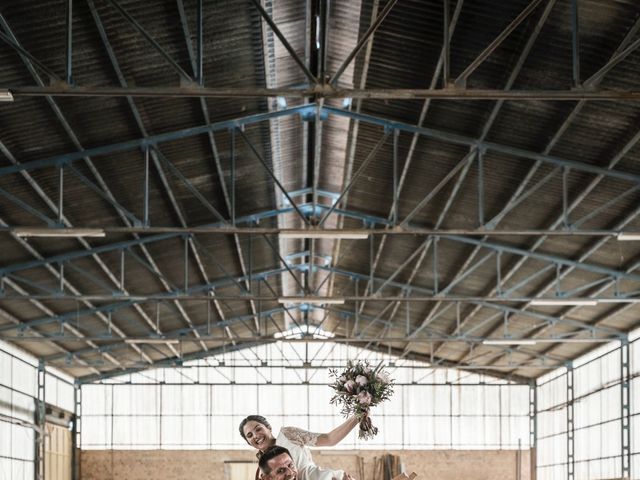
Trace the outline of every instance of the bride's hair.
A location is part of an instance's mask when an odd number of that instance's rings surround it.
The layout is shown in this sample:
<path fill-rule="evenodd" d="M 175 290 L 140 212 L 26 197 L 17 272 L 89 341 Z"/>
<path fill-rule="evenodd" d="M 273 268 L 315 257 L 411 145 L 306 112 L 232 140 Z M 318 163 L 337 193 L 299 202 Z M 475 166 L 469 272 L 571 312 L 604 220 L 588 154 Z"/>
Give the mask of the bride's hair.
<path fill-rule="evenodd" d="M 250 415 L 246 417 L 246 418 L 242 420 L 239 426 L 239 430 L 241 435 L 245 441 L 247 440 L 244 431 L 244 427 L 249 421 L 254 421 L 263 425 L 268 429 L 273 430 L 270 424 L 264 416 L 258 415 Z"/>
<path fill-rule="evenodd" d="M 250 415 L 241 421 L 239 426 L 239 430 L 242 437 L 249 443 L 246 438 L 244 431 L 244 427 L 249 421 L 254 421 L 263 425 L 268 429 L 273 430 L 270 424 L 264 416 L 258 415 Z M 259 449 L 256 455 L 259 459 L 262 455 L 262 453 Z"/>

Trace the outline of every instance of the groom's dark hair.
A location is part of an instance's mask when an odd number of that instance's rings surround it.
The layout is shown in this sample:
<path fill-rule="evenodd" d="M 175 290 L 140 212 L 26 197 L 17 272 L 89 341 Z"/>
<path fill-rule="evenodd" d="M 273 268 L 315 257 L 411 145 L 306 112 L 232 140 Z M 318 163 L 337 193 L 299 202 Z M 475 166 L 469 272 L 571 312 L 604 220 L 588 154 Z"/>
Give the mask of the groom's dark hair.
<path fill-rule="evenodd" d="M 270 474 L 271 470 L 268 465 L 268 462 L 272 459 L 284 453 L 285 453 L 292 458 L 290 453 L 288 449 L 282 446 L 274 445 L 266 450 L 260 458 L 259 461 L 259 467 L 262 472 L 266 474 Z"/>

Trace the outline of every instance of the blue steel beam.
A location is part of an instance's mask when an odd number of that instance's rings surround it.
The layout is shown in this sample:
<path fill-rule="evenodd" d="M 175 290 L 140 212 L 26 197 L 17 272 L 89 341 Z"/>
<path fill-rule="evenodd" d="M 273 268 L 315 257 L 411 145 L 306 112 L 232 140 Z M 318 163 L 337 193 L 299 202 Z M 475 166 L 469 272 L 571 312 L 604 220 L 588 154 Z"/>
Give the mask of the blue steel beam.
<path fill-rule="evenodd" d="M 0 31 L 0 39 L 6 44 L 17 52 L 23 57 L 28 58 L 31 63 L 37 67 L 44 73 L 45 73 L 52 79 L 61 82 L 63 81 L 54 71 L 50 69 L 29 52 L 16 42 L 8 35 Z"/>
<path fill-rule="evenodd" d="M 156 148 L 146 147 L 145 152 L 145 196 L 144 221 L 146 226 L 148 219 L 148 191 L 149 157 L 150 153 L 158 174 L 176 214 L 182 226 L 187 227 L 185 216 L 172 191 L 160 164 L 161 152 Z M 92 0 L 88 0 L 88 3 L 103 45 L 107 51 L 110 61 L 121 85 L 126 88 L 127 84 L 100 18 Z M 129 106 L 142 135 L 146 138 L 148 134 L 136 105 L 132 100 L 128 99 Z M 188 242 L 206 283 L 208 278 L 200 260 L 199 255 L 190 238 Z M 192 321 L 187 313 L 178 301 L 172 302 L 182 318 L 188 325 L 192 326 Z M 140 248 L 154 271 L 160 271 L 146 247 Z M 167 291 L 174 290 L 166 279 L 160 276 L 160 281 Z M 201 347 L 206 351 L 206 346 L 201 342 Z M 221 317 L 223 312 L 219 311 Z M 185 248 L 185 255 L 188 253 Z"/>
<path fill-rule="evenodd" d="M 433 189 L 421 200 L 418 203 L 406 217 L 400 223 L 400 227 L 407 227 L 409 221 L 433 199 L 448 183 L 452 179 L 458 174 L 460 170 L 466 167 L 467 169 L 473 161 L 476 151 L 475 149 L 471 149 L 454 167 L 450 169 L 447 173 Z"/>
<path fill-rule="evenodd" d="M 189 179 L 185 177 L 175 165 L 170 161 L 166 157 L 157 147 L 153 147 L 153 151 L 158 155 L 158 157 L 170 172 L 198 199 L 202 205 L 214 215 L 217 219 L 219 221 L 226 225 L 230 225 L 222 215 L 189 180 Z"/>
<path fill-rule="evenodd" d="M 309 221 L 301 211 L 296 203 L 291 197 L 286 189 L 278 179 L 266 162 L 262 157 L 253 144 L 243 131 L 239 129 L 238 132 L 251 151 L 280 190 L 286 198 L 289 203 L 298 214 L 305 225 L 310 225 Z"/>
<path fill-rule="evenodd" d="M 317 84 L 318 80 L 310 71 L 284 36 L 276 24 L 262 6 L 259 0 L 251 0 L 255 7 L 285 48 L 291 57 L 303 72 L 309 81 L 313 84 Z"/>
<path fill-rule="evenodd" d="M 555 255 L 541 253 L 494 242 L 467 237 L 448 235 L 443 235 L 442 238 L 451 240 L 457 242 L 481 247 L 500 252 L 504 252 L 519 256 L 559 265 L 566 266 L 590 272 L 615 278 L 632 280 L 636 282 L 640 281 L 640 274 L 634 274 L 593 264 L 589 264 L 582 261 L 575 261 Z M 603 243 L 609 239 L 599 240 Z"/>
<path fill-rule="evenodd" d="M 510 90 L 513 86 L 526 60 L 551 12 L 555 5 L 556 0 L 550 0 L 547 4 L 536 24 L 511 72 L 505 85 L 505 90 Z M 488 135 L 496 120 L 498 115 L 504 104 L 504 99 L 496 102 L 483 127 L 479 140 L 484 141 Z M 523 180 L 512 196 L 508 204 L 510 205 L 519 198 L 524 195 L 522 192 L 538 167 L 533 167 L 530 172 Z M 474 260 L 481 247 L 476 247 L 465 262 L 459 272 L 466 270 L 468 265 Z M 420 328 L 426 325 L 431 321 L 431 317 L 436 313 L 441 305 L 437 303 L 421 323 Z M 430 103 L 425 102 L 418 125 L 422 125 Z M 457 20 L 457 16 L 460 12 L 461 4 L 459 3 L 456 8 L 453 20 Z M 431 82 L 431 88 L 435 88 L 438 71 Z M 412 146 L 414 147 L 417 142 L 418 134 L 414 133 Z M 503 218 L 498 216 L 491 221 L 497 223 Z M 405 348 L 405 353 L 410 352 L 410 343 Z M 470 151 L 478 151 L 479 147 L 472 147 Z M 484 236 L 484 241 L 488 238 Z"/>
<path fill-rule="evenodd" d="M 575 106 L 549 142 L 542 153 L 547 154 L 552 150 L 569 126 L 575 119 L 586 105 L 586 101 L 580 101 Z M 619 162 L 640 139 L 640 131 L 638 131 L 634 137 L 620 150 L 608 164 L 609 169 L 615 167 Z M 568 209 L 569 212 L 576 208 L 580 203 L 596 186 L 603 177 L 598 176 L 578 194 Z M 614 53 L 612 57 L 624 50 L 630 43 L 640 29 L 640 19 L 638 19 L 633 26 L 627 33 L 625 37 Z M 541 162 L 536 161 L 512 198 L 510 202 L 515 199 L 519 192 L 523 190 L 527 182 L 532 178 Z M 529 250 L 534 251 L 538 249 L 547 238 L 544 236 L 537 239 L 535 243 Z M 505 276 L 509 278 L 516 272 L 525 260 L 524 258 L 514 266 Z M 584 83 L 594 82 L 593 86 L 597 85 L 603 79 L 593 76 Z M 550 2 L 547 7 L 541 21 L 549 14 L 554 2 Z M 552 223 L 552 229 L 557 228 L 560 224 L 563 218 L 559 217 Z M 460 324 L 463 325 L 474 315 L 477 310 L 473 310 Z M 503 218 L 499 215 L 494 219 L 496 223 Z M 539 32 L 542 25 L 540 22 L 539 24 L 535 32 Z M 531 40 L 525 49 L 530 49 L 532 45 Z M 586 259 L 589 255 L 581 257 L 581 261 Z M 473 256 L 478 251 L 478 247 L 475 248 Z M 619 226 L 624 226 L 626 222 L 622 222 Z M 512 76 L 509 81 L 516 79 Z"/>
<path fill-rule="evenodd" d="M 430 82 L 429 89 L 435 89 L 438 83 L 441 72 L 444 68 L 444 78 L 448 80 L 449 74 L 449 44 L 457 26 L 458 20 L 465 0 L 457 0 L 453 15 L 449 21 L 447 9 L 445 9 L 444 21 L 447 23 L 447 28 L 443 28 L 446 36 L 439 56 L 438 61 Z M 417 146 L 420 135 L 414 132 L 412 136 L 410 145 L 405 160 L 403 170 L 397 188 L 397 196 L 399 197 L 404 186 Z M 371 264 L 371 271 L 374 272 L 379 262 L 388 237 L 384 235 L 379 243 L 377 251 Z M 431 99 L 426 99 L 422 106 L 417 125 L 422 126 L 427 116 L 431 103 Z M 392 221 L 393 226 L 398 225 L 398 218 L 394 218 L 394 212 L 392 209 L 388 215 L 388 219 Z M 361 101 L 359 99 L 358 104 L 357 112 L 360 112 Z M 360 306 L 360 311 L 364 310 L 364 302 Z M 427 255 L 425 249 L 425 255 L 420 258 L 420 262 Z M 421 263 L 416 261 L 416 269 Z M 356 119 L 353 124 L 358 125 L 359 123 Z M 368 287 L 373 291 L 373 285 Z M 449 0 L 444 1 L 448 5 Z M 449 82 L 445 82 L 445 88 Z M 400 131 L 395 130 L 396 134 Z"/>
<path fill-rule="evenodd" d="M 55 156 L 12 166 L 0 168 L 0 176 L 6 175 L 23 171 L 62 166 L 88 156 L 102 156 L 114 153 L 144 148 L 162 143 L 191 137 L 221 130 L 226 130 L 295 114 L 313 114 L 315 107 L 312 103 L 283 110 L 251 115 L 235 119 L 218 122 L 212 124 L 188 128 L 138 139 Z M 322 110 L 330 114 L 355 119 L 362 122 L 419 134 L 429 138 L 433 138 L 451 143 L 493 151 L 516 157 L 568 168 L 572 170 L 608 177 L 636 184 L 640 182 L 640 175 L 595 166 L 546 154 L 477 139 L 471 137 L 405 123 L 328 106 L 323 106 Z"/>
<path fill-rule="evenodd" d="M 615 309 L 595 322 L 594 325 L 598 325 L 610 318 L 614 317 L 635 306 L 635 304 L 627 304 Z M 615 286 L 617 282 L 614 280 L 609 280 L 596 291 L 595 296 Z M 627 272 L 633 272 L 640 268 L 640 263 L 636 262 L 625 270 Z M 550 326 L 544 326 L 534 331 L 534 336 L 542 334 L 546 332 Z M 569 307 L 560 317 L 566 317 L 576 310 L 579 307 Z M 596 243 L 583 257 L 587 257 L 601 246 L 601 243 Z M 626 219 L 634 218 L 640 215 L 640 209 L 636 209 L 636 211 Z M 549 352 L 555 348 L 553 345 L 544 351 Z M 550 289 L 550 285 L 546 285 L 542 290 Z M 497 330 L 496 328 L 489 334 L 491 334 Z"/>
<path fill-rule="evenodd" d="M 41 267 L 53 263 L 61 263 L 93 255 L 120 250 L 176 238 L 185 235 L 178 232 L 145 236 L 129 240 L 104 245 L 86 250 L 80 250 L 57 255 L 43 259 L 16 264 L 0 268 L 0 277 L 16 271 Z M 295 212 L 292 207 L 275 210 L 268 210 L 237 218 L 237 223 L 246 223 L 250 224 Z M 352 211 L 336 210 L 339 214 L 350 218 L 357 219 L 370 224 L 378 223 L 385 226 L 387 220 L 364 213 Z M 301 205 L 300 207 L 307 216 L 311 210 L 310 205 Z M 205 225 L 205 227 L 212 227 L 216 228 L 225 226 L 221 222 Z M 330 207 L 317 206 L 321 209 Z"/>
<path fill-rule="evenodd" d="M 525 315 L 539 319 L 551 324 L 560 323 L 587 330 L 612 335 L 619 335 L 623 333 L 613 329 L 596 327 L 569 319 L 562 319 L 549 315 L 532 312 L 519 312 Z M 194 286 L 187 293 L 198 293 L 208 291 L 213 288 L 225 286 L 229 284 L 228 278 L 223 280 L 204 285 Z M 97 310 L 90 309 L 71 312 L 57 317 L 54 322 L 65 322 L 70 319 L 75 319 L 81 316 L 94 314 Z M 520 311 L 508 306 L 479 301 L 472 301 L 472 303 L 499 310 L 513 314 Z M 326 267 L 319 268 L 350 278 L 368 279 L 367 275 Z M 98 309 L 101 311 L 114 311 L 131 305 L 136 302 L 132 300 L 103 306 Z M 254 274 L 256 278 L 262 280 L 274 275 L 279 275 L 285 272 L 285 268 Z M 51 318 L 45 318 L 23 324 L 23 329 L 53 322 Z M 399 288 L 403 288 L 423 294 L 429 294 L 429 290 L 410 285 L 398 284 Z M 171 300 L 171 294 L 164 292 L 155 296 L 159 298 L 164 297 Z M 1 327 L 0 331 L 12 330 L 17 326 L 9 325 Z M 192 330 L 188 328 L 178 331 L 178 333 L 185 333 Z M 379 278 L 374 278 L 375 282 L 381 283 L 386 280 Z M 388 321 L 381 321 L 390 328 L 392 323 Z M 301 269 L 308 268 L 308 265 L 295 266 Z M 376 322 L 381 320 L 377 317 Z"/>
<path fill-rule="evenodd" d="M 363 122 L 408 132 L 417 133 L 428 138 L 432 138 L 446 142 L 471 147 L 481 148 L 532 161 L 537 161 L 568 168 L 572 170 L 613 178 L 633 183 L 640 183 L 640 175 L 604 168 L 559 157 L 501 144 L 473 138 L 467 136 L 430 128 L 422 127 L 406 123 L 366 114 L 358 113 L 334 107 L 326 106 L 322 109 L 330 114 L 355 119 Z"/>
<path fill-rule="evenodd" d="M 356 172 L 352 176 L 348 183 L 330 208 L 319 221 L 319 226 L 322 226 L 326 220 L 337 207 L 341 200 L 350 190 L 361 175 L 363 174 L 369 163 L 375 159 L 376 155 L 380 149 L 386 142 L 391 133 L 390 131 L 385 131 L 384 135 L 382 136 L 363 161 Z"/>
<path fill-rule="evenodd" d="M 458 86 L 464 87 L 469 76 L 492 54 L 513 31 L 536 9 L 542 0 L 534 0 L 525 7 L 525 8 L 490 44 L 473 60 L 455 80 L 454 83 Z"/>
<path fill-rule="evenodd" d="M 99 147 L 77 151 L 7 167 L 0 168 L 0 176 L 11 174 L 23 171 L 30 171 L 44 168 L 57 167 L 80 160 L 86 157 L 98 157 L 126 151 L 144 149 L 161 143 L 184 139 L 217 131 L 222 131 L 262 122 L 272 119 L 291 115 L 307 113 L 313 111 L 313 105 L 304 105 L 267 113 L 261 113 L 213 123 L 196 127 L 192 127 L 150 136 L 128 141 L 115 143 Z"/>
<path fill-rule="evenodd" d="M 194 53 L 183 3 L 183 0 L 176 0 L 184 38 L 192 70 L 200 85 L 204 84 L 203 69 L 203 9 L 202 0 L 198 0 L 196 16 L 197 22 L 197 53 Z M 209 132 L 207 135 L 211 152 L 216 169 L 226 207 L 230 217 L 235 219 L 235 214 L 231 214 L 232 210 L 224 174 L 214 137 L 213 132 Z M 234 235 L 235 248 L 237 253 L 241 271 L 243 275 L 247 276 L 247 269 L 239 237 L 238 235 Z M 201 97 L 199 100 L 200 107 L 206 124 L 211 123 L 207 102 Z M 255 304 L 252 300 L 250 306 L 254 314 L 257 312 Z M 249 279 L 246 284 L 246 288 L 250 290 L 251 284 L 251 280 Z M 215 307 L 220 309 L 216 302 Z"/>
<path fill-rule="evenodd" d="M 194 79 L 183 70 L 180 66 L 165 50 L 140 24 L 140 23 L 115 0 L 106 0 L 113 5 L 123 18 L 139 33 L 145 38 L 152 47 L 162 55 L 176 72 L 186 81 L 193 83 Z"/>
<path fill-rule="evenodd" d="M 60 206 L 55 204 L 28 172 L 22 171 L 21 175 L 50 209 L 58 214 L 58 221 L 68 227 L 71 225 L 67 218 L 63 216 Z M 76 147 L 81 151 L 82 147 L 77 137 L 54 99 L 50 97 L 46 97 L 47 102 L 53 111 L 60 124 Z M 37 84 L 43 86 L 44 82 L 28 58 L 22 56 L 23 63 Z M 59 278 L 62 286 L 66 285 L 72 293 L 79 293 L 77 289 L 66 280 L 54 269 L 47 265 L 47 269 L 57 278 Z M 19 44 L 8 23 L 2 14 L 0 14 L 0 24 L 12 41 Z M 35 257 L 41 261 L 42 256 L 32 247 L 21 239 L 15 238 Z M 97 255 L 93 257 L 99 267 L 112 279 L 113 274 Z M 5 155 L 14 165 L 19 163 L 3 145 L 2 150 Z M 85 161 L 98 180 L 102 179 L 91 163 L 90 158 L 84 158 Z M 79 243 L 86 249 L 91 247 L 85 239 L 78 239 Z M 133 350 L 141 354 L 144 359 L 149 360 L 138 347 L 134 346 Z M 36 302 L 37 308 L 46 313 L 50 311 Z M 113 331 L 122 336 L 124 334 L 115 326 Z M 108 319 L 101 315 L 98 315 L 101 320 L 106 323 Z M 91 306 L 89 302 L 83 300 L 84 305 Z"/>
<path fill-rule="evenodd" d="M 609 167 L 615 166 L 640 139 L 640 130 L 618 153 L 609 163 Z M 589 184 L 577 198 L 571 206 L 574 209 L 578 202 L 594 189 L 603 177 L 598 177 Z M 621 44 L 618 48 L 616 52 L 621 51 L 629 42 L 640 28 L 640 19 L 638 19 Z M 622 228 L 640 214 L 640 209 L 636 209 L 617 225 Z M 600 241 L 594 244 L 586 253 L 581 256 L 580 261 L 586 260 L 590 255 L 601 247 L 605 243 Z M 616 309 L 609 315 L 595 322 L 596 325 L 601 323 L 610 317 L 631 307 L 633 305 L 628 305 Z M 605 283 L 596 293 L 596 295 L 615 285 L 617 281 L 615 279 Z M 566 121 L 565 125 L 578 113 L 585 104 L 579 103 Z M 550 327 L 544 327 L 537 329 L 534 335 L 543 333 Z M 570 273 L 573 268 L 569 267 L 561 274 L 560 278 Z M 563 316 L 570 315 L 577 307 L 575 307 L 566 310 Z M 539 292 L 544 292 L 554 285 L 551 283 L 543 287 Z M 564 129 L 562 127 L 548 148 L 550 149 L 552 145 Z M 537 248 L 545 238 L 544 236 L 536 242 L 533 248 Z M 635 264 L 626 270 L 628 272 L 633 272 L 636 268 L 638 264 Z M 490 336 L 501 327 L 497 326 L 490 332 Z M 544 351 L 551 351 L 554 347 L 552 346 Z M 470 354 L 466 354 L 462 359 L 466 358 Z M 562 219 L 558 218 L 556 224 Z"/>
<path fill-rule="evenodd" d="M 602 333 L 606 335 L 614 335 L 619 336 L 624 335 L 624 332 L 611 328 L 596 326 L 586 323 L 570 319 L 524 310 L 515 309 L 506 305 L 497 303 L 491 303 L 479 300 L 473 300 L 466 303 L 478 305 L 484 307 L 488 307 L 504 311 L 508 313 L 516 313 L 523 316 L 535 318 L 550 324 L 558 323 L 563 324 L 591 332 L 593 331 Z M 336 273 L 352 279 L 369 280 L 369 275 L 360 273 L 342 270 L 332 267 L 314 266 L 315 269 L 323 270 Z M 390 285 L 397 288 L 421 295 L 432 295 L 433 291 L 430 289 L 413 285 L 394 282 Z M 374 277 L 374 283 L 383 283 L 386 279 Z"/>
<path fill-rule="evenodd" d="M 254 344 L 240 343 L 236 345 L 226 345 L 210 350 L 206 352 L 200 351 L 189 354 L 183 355 L 179 358 L 166 359 L 154 362 L 151 367 L 143 366 L 128 368 L 120 370 L 112 370 L 98 374 L 89 375 L 77 378 L 76 381 L 80 384 L 85 384 L 98 382 L 116 377 L 140 372 L 154 367 L 158 368 L 165 367 L 179 367 L 185 362 L 214 356 L 221 353 L 228 353 L 247 348 L 257 347 L 266 344 L 262 341 Z"/>
<path fill-rule="evenodd" d="M 502 251 L 525 258 L 531 258 L 549 263 L 568 266 L 611 277 L 636 281 L 640 281 L 640 275 L 625 272 L 582 262 L 570 260 L 556 255 L 543 254 L 498 243 L 459 236 L 446 235 L 442 237 L 450 240 L 496 251 Z M 0 277 L 22 270 L 37 268 L 49 264 L 65 263 L 75 259 L 116 250 L 121 250 L 148 243 L 156 242 L 178 237 L 183 234 L 171 233 L 140 238 L 101 246 L 86 250 L 71 252 L 39 260 L 35 260 L 5 267 L 0 269 Z M 246 217 L 247 221 L 253 218 L 263 218 L 280 214 L 292 210 L 287 209 L 283 211 L 270 211 Z M 357 212 L 347 212 L 352 216 L 357 217 Z"/>
<path fill-rule="evenodd" d="M 0 332 L 18 329 L 24 330 L 54 323 L 65 323 L 69 320 L 104 312 L 112 312 L 141 303 L 142 301 L 134 297 L 130 300 L 124 301 L 81 310 L 75 310 L 62 315 L 50 316 L 32 320 L 23 323 L 19 326 L 13 325 L 6 325 L 0 326 Z M 226 278 L 190 287 L 186 291 L 182 288 L 167 292 L 161 292 L 154 295 L 158 298 L 165 298 L 170 301 L 182 293 L 193 294 L 207 292 L 213 289 L 228 286 L 246 280 L 241 276 L 239 279 L 230 279 Z M 288 270 L 285 268 L 280 268 L 252 274 L 254 278 L 262 280 L 274 275 L 279 275 Z M 215 301 L 215 296 L 210 299 Z M 299 268 L 298 265 L 293 268 Z"/>
<path fill-rule="evenodd" d="M 389 0 L 384 8 L 360 39 L 357 44 L 347 56 L 340 66 L 339 66 L 329 82 L 332 85 L 336 85 L 340 77 L 344 72 L 369 39 L 376 31 L 390 12 L 397 2 L 397 0 Z"/>
<path fill-rule="evenodd" d="M 476 337 L 464 335 L 450 335 L 433 329 L 425 328 L 424 331 L 427 337 L 432 336 L 438 339 L 442 339 L 447 341 L 478 344 L 482 341 L 482 337 Z M 531 350 L 526 350 L 525 353 L 533 357 L 553 362 L 565 362 L 564 358 L 556 356 L 540 354 L 541 353 Z M 331 307 L 328 310 L 344 318 L 355 316 L 355 312 Z M 379 322 L 389 326 L 395 326 L 387 321 L 383 321 L 378 318 L 365 315 L 361 317 L 371 323 Z M 512 349 L 508 346 L 497 346 L 497 348 L 506 352 Z M 379 339 L 384 342 L 384 336 Z M 394 325 L 398 328 L 402 327 L 398 325 Z"/>
<path fill-rule="evenodd" d="M 3 189 L 0 188 L 0 194 L 12 203 L 20 208 L 27 213 L 32 215 L 37 218 L 51 228 L 58 228 L 59 224 L 57 220 L 49 217 L 30 205 L 19 198 Z M 0 144 L 0 149 L 6 156 L 7 149 L 1 141 Z"/>
<path fill-rule="evenodd" d="M 83 377 L 78 380 L 82 383 L 88 383 L 138 372 L 149 368 L 171 366 L 179 367 L 188 361 L 210 357 L 220 353 L 252 348 L 258 346 L 265 345 L 265 340 L 251 344 L 252 343 L 239 343 L 235 345 L 223 345 L 205 352 L 200 351 L 185 355 L 179 358 L 169 359 L 165 359 L 155 362 L 149 366 L 138 366 L 121 370 L 113 370 Z M 547 363 L 560 365 L 566 360 L 563 358 L 540 354 L 534 350 L 526 353 Z M 328 310 L 342 318 L 348 318 L 357 314 L 352 311 L 332 308 Z M 447 364 L 453 368 L 460 365 L 453 362 L 448 362 L 443 359 L 436 359 L 435 364 L 442 365 Z M 109 346 L 104 346 L 103 349 L 110 352 L 122 348 L 122 344 L 116 344 Z M 448 340 L 455 341 L 465 342 L 464 337 L 452 337 Z M 421 359 L 431 361 L 435 359 L 422 354 Z M 57 355 L 50 357 L 52 361 L 65 358 Z M 483 366 L 473 363 L 467 363 L 460 366 Z M 90 354 L 96 352 L 86 349 L 83 353 Z M 510 348 L 496 347 L 501 350 L 510 351 Z M 376 321 L 374 318 L 366 317 L 367 320 Z M 276 342 L 277 338 L 272 341 Z"/>
<path fill-rule="evenodd" d="M 141 220 L 134 214 L 119 203 L 110 192 L 106 192 L 90 180 L 71 164 L 64 167 L 77 177 L 88 187 L 104 200 L 111 205 L 122 215 L 128 218 L 132 225 L 144 225 L 143 221 Z"/>
<path fill-rule="evenodd" d="M 199 331 L 202 335 L 208 336 L 208 329 L 224 329 L 252 319 L 252 314 L 232 316 L 217 322 L 213 322 L 209 325 L 205 324 L 196 326 L 193 328 L 183 328 L 171 331 L 165 332 L 162 337 L 169 338 L 179 338 L 190 334 L 195 330 Z M 127 344 L 120 342 L 116 342 L 94 347 L 81 349 L 70 352 L 50 355 L 43 358 L 44 362 L 50 362 L 72 357 L 79 358 L 85 355 L 89 355 L 97 353 L 111 353 L 125 348 Z M 259 312 L 260 318 L 268 318 L 275 315 L 284 314 L 287 308 L 282 306 L 274 309 L 266 310 Z M 104 341 L 118 340 L 116 338 L 104 337 Z M 287 309 L 295 311 L 300 307 L 290 307 Z M 55 336 L 51 340 L 56 341 Z"/>
<path fill-rule="evenodd" d="M 547 7 L 540 20 L 538 26 L 531 37 L 515 69 L 510 78 L 507 87 L 508 89 L 515 79 L 515 77 L 519 71 L 521 67 L 523 60 L 526 56 L 530 50 L 536 37 L 540 30 L 541 25 L 543 24 L 549 14 L 554 2 L 550 2 Z M 503 103 L 498 103 L 494 109 L 490 118 L 491 119 L 485 127 L 485 134 L 481 137 L 480 141 L 470 142 L 472 143 L 467 142 L 466 144 L 474 148 L 485 149 L 496 145 L 484 142 L 484 138 L 489 127 L 493 122 L 498 111 L 502 104 Z M 551 163 L 559 163 L 565 167 L 568 165 L 564 159 L 560 159 L 562 161 L 557 162 L 558 159 L 548 156 L 548 154 L 545 154 L 546 158 L 545 161 L 549 161 Z M 383 121 L 379 124 L 388 126 L 391 125 L 395 127 L 396 122 Z M 505 149 L 503 145 L 498 150 L 502 149 L 502 151 L 509 151 L 515 154 L 515 151 L 509 147 Z M 538 162 L 541 161 L 540 157 L 536 155 L 531 155 L 530 159 L 534 159 Z M 424 128 L 423 130 L 413 128 L 414 133 L 419 133 L 424 134 Z M 351 114 L 354 112 L 349 112 L 351 118 L 357 118 L 358 120 L 362 119 L 362 115 L 355 117 Z M 454 137 L 447 136 L 450 141 Z M 458 137 L 458 143 L 463 143 L 465 142 L 459 142 L 460 139 Z M 529 154 L 532 152 L 524 152 L 525 153 Z M 520 154 L 524 153 L 519 151 L 519 155 Z M 445 139 L 440 135 L 441 139 Z M 443 132 L 438 132 L 439 135 Z M 568 163 L 574 163 L 573 161 Z M 602 175 L 602 172 L 598 173 Z M 437 138 L 439 136 L 434 136 Z"/>

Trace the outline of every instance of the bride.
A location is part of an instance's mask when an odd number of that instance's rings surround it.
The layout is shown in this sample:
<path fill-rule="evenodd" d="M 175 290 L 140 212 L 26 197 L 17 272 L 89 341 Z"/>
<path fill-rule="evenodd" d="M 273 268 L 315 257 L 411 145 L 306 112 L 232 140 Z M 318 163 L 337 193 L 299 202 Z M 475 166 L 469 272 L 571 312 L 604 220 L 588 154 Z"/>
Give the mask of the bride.
<path fill-rule="evenodd" d="M 278 445 L 288 449 L 301 477 L 311 480 L 351 480 L 352 476 L 341 470 L 329 470 L 321 468 L 315 465 L 308 447 L 327 447 L 334 446 L 344 439 L 359 422 L 355 416 L 350 418 L 345 422 L 328 433 L 314 433 L 294 427 L 283 427 L 275 438 L 273 435 L 271 426 L 265 417 L 258 415 L 250 415 L 241 422 L 239 428 L 240 433 L 247 443 L 258 450 L 258 457 L 271 446 Z M 256 479 L 259 479 L 259 471 L 256 471 Z"/>

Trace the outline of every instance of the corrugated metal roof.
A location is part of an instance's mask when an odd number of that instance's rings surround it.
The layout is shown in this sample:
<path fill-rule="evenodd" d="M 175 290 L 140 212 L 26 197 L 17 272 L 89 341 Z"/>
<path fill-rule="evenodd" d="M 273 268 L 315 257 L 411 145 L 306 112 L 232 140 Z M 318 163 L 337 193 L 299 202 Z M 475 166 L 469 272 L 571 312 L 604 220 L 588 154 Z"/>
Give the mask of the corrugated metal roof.
<path fill-rule="evenodd" d="M 637 246 L 612 238 L 617 230 L 638 230 L 638 122 L 640 106 L 636 101 L 467 100 L 458 84 L 459 100 L 317 98 L 335 111 L 323 110 L 316 126 L 317 99 L 232 96 L 189 98 L 197 80 L 197 1 L 93 0 L 73 6 L 73 81 L 75 87 L 182 88 L 178 96 L 21 96 L 0 106 L 0 219 L 6 228 L 56 225 L 61 173 L 55 163 L 31 171 L 32 161 L 68 158 L 82 148 L 97 150 L 63 169 L 63 226 L 111 229 L 103 239 L 20 238 L 0 232 L 0 272 L 7 297 L 0 299 L 0 336 L 50 336 L 48 341 L 13 340 L 40 359 L 68 351 L 67 371 L 82 378 L 97 369 L 108 374 L 124 364 L 206 354 L 252 338 L 265 339 L 295 322 L 318 325 L 341 336 L 381 337 L 368 347 L 440 362 L 502 367 L 501 373 L 523 378 L 541 375 L 540 362 L 572 360 L 595 345 L 560 343 L 508 348 L 481 345 L 483 337 L 503 338 L 505 323 L 512 337 L 546 338 L 606 327 L 623 333 L 637 327 L 635 304 L 601 304 L 595 307 L 541 307 L 528 304 L 531 297 L 637 295 Z M 309 80 L 250 1 L 203 2 L 203 85 L 209 89 L 303 89 Z M 442 87 L 443 3 L 439 0 L 399 0 L 337 82 L 339 89 L 422 89 Z M 571 1 L 542 1 L 467 78 L 467 89 L 582 91 L 573 83 Z M 308 70 L 325 85 L 388 3 L 376 0 L 330 2 L 324 19 L 321 0 L 304 2 L 261 2 Z M 1 15 L 20 45 L 61 79 L 53 82 L 38 66 L 36 79 L 15 50 L 0 40 L 0 88 L 64 86 L 66 55 L 65 1 L 30 0 L 6 5 Z M 635 1 L 579 1 L 580 81 L 585 81 L 637 40 L 640 11 Z M 452 83 L 531 2 L 520 0 L 498 5 L 490 0 L 449 1 L 452 24 L 449 65 Z M 459 231 L 439 239 L 390 231 L 366 240 L 285 240 L 272 233 L 197 233 L 185 247 L 185 227 L 298 228 L 324 220 L 324 228 L 389 228 L 396 217 L 406 227 Z M 586 93 L 603 89 L 636 91 L 640 53 L 632 50 Z M 276 297 L 303 294 L 360 298 L 335 307 L 283 309 Z M 179 349 L 167 345 L 125 346 L 122 339 L 164 335 L 184 339 Z M 544 229 L 605 230 L 609 235 L 542 236 Z M 144 137 L 177 134 L 170 141 L 153 141 L 146 186 Z M 118 11 L 119 4 L 162 49 L 161 53 Z M 228 121 L 209 135 L 177 131 Z M 391 134 L 372 159 L 369 154 L 395 123 L 403 124 L 396 138 Z M 150 227 L 167 227 L 169 231 L 132 232 L 143 225 L 146 210 Z M 420 302 L 370 298 L 376 290 L 381 297 L 420 296 Z M 2 174 L 2 167 L 25 163 L 28 171 Z M 483 225 L 496 229 L 497 235 L 469 235 Z M 130 147 L 108 152 L 102 148 L 131 141 Z M 311 108 L 288 116 L 285 110 L 307 105 Z M 271 119 L 253 122 L 259 113 Z M 500 294 L 513 300 L 495 301 Z"/>

